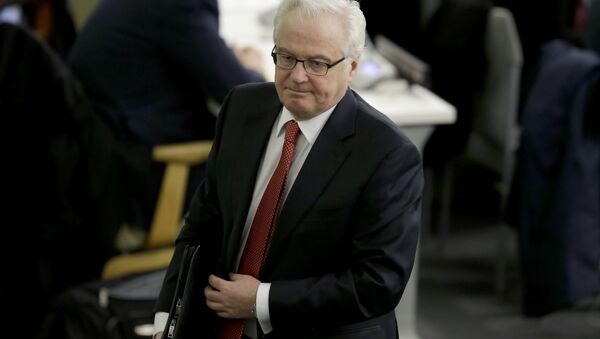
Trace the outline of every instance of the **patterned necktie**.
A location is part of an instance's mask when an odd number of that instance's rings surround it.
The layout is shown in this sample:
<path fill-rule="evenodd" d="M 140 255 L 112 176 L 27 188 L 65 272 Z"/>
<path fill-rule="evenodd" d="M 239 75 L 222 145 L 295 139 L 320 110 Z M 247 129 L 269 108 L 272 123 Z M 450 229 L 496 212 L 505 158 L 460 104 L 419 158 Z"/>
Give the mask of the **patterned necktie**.
<path fill-rule="evenodd" d="M 294 153 L 296 141 L 299 130 L 298 125 L 293 119 L 285 124 L 285 138 L 280 160 L 267 186 L 256 211 L 242 256 L 237 273 L 251 275 L 258 278 L 261 269 L 267 254 L 274 229 L 276 217 L 281 204 L 285 184 Z M 233 319 L 224 321 L 220 333 L 219 339 L 238 339 L 242 336 L 245 320 L 243 319 Z"/>

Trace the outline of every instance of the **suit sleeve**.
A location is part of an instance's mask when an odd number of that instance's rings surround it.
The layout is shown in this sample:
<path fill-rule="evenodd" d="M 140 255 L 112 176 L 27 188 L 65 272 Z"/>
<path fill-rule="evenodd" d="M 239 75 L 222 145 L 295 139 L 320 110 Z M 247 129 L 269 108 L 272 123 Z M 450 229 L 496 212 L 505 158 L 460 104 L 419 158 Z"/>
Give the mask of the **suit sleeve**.
<path fill-rule="evenodd" d="M 350 243 L 352 257 L 348 266 L 324 275 L 295 280 L 277 281 L 272 282 L 269 299 L 269 308 L 273 329 L 290 326 L 297 322 L 315 325 L 342 325 L 367 319 L 390 312 L 398 304 L 410 275 L 414 263 L 421 216 L 421 200 L 423 184 L 422 167 L 419 153 L 412 143 L 405 142 L 391 150 L 383 157 L 370 178 L 356 205 L 358 209 L 356 216 L 348 227 L 352 229 Z"/>
<path fill-rule="evenodd" d="M 160 42 L 165 53 L 174 60 L 178 67 L 174 72 L 181 72 L 187 77 L 193 79 L 192 83 L 198 84 L 214 99 L 221 103 L 227 94 L 234 86 L 251 82 L 261 82 L 265 79 L 257 73 L 244 68 L 219 34 L 218 11 L 216 1 L 180 0 L 161 0 L 163 10 Z"/>
<path fill-rule="evenodd" d="M 221 211 L 218 202 L 214 164 L 220 147 L 221 133 L 225 118 L 229 100 L 229 96 L 227 96 L 222 107 L 217 123 L 216 134 L 207 163 L 206 177 L 198 187 L 191 202 L 189 210 L 183 218 L 183 225 L 177 238 L 175 251 L 167 271 L 155 309 L 158 312 L 168 312 L 174 296 L 180 266 L 185 247 L 189 244 L 201 246 L 203 255 L 207 256 L 202 261 L 206 263 L 217 263 L 222 229 Z M 206 278 L 214 266 L 205 267 Z"/>

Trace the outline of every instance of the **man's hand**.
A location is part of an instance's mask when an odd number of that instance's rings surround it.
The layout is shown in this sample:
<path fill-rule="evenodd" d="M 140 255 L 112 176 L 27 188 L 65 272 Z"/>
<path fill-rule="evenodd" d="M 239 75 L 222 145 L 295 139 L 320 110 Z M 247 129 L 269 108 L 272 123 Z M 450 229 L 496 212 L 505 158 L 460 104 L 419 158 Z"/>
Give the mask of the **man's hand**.
<path fill-rule="evenodd" d="M 260 281 L 251 276 L 231 273 L 229 282 L 214 275 L 209 276 L 208 280 L 209 284 L 204 291 L 207 306 L 214 311 L 222 318 L 239 319 L 246 319 L 255 318 L 255 305 L 256 297 Z"/>
<path fill-rule="evenodd" d="M 161 332 L 158 332 L 153 335 L 153 339 L 160 339 L 162 337 L 163 331 L 159 331 Z"/>

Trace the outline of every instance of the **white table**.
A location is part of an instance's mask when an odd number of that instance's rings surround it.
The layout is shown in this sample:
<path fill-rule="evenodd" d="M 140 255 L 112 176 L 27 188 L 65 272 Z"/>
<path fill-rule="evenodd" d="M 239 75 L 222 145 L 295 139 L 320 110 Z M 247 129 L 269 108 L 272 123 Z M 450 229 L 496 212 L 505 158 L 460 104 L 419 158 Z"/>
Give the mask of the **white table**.
<path fill-rule="evenodd" d="M 447 124 L 455 122 L 456 113 L 455 108 L 422 86 L 416 85 L 407 86 L 402 79 L 384 81 L 370 90 L 356 90 L 366 101 L 386 115 L 399 125 L 421 151 L 435 124 Z M 241 46 L 252 46 L 264 53 L 264 68 L 267 72 L 266 77 L 272 80 L 275 67 L 270 56 L 273 47 L 272 28 L 261 24 L 258 19 L 259 15 L 265 11 L 276 6 L 281 1 L 277 0 L 220 0 L 220 32 L 226 41 Z M 416 329 L 416 310 L 419 255 L 418 250 L 414 268 L 401 300 L 395 311 L 398 323 L 398 330 L 401 339 L 419 339 Z"/>

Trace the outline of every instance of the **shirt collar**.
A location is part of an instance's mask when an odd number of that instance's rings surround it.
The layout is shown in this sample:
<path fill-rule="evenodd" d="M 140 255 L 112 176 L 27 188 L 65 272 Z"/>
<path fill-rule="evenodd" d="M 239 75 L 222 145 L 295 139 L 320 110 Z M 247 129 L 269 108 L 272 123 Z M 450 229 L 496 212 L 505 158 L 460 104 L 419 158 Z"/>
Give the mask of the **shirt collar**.
<path fill-rule="evenodd" d="M 298 125 L 303 136 L 305 137 L 309 144 L 312 144 L 316 139 L 324 125 L 327 121 L 330 116 L 337 105 L 336 105 L 331 108 L 319 114 L 312 118 L 307 120 L 297 121 Z M 287 122 L 291 120 L 296 120 L 291 113 L 284 105 L 277 124 L 277 135 L 278 137 L 284 133 L 284 126 Z"/>

